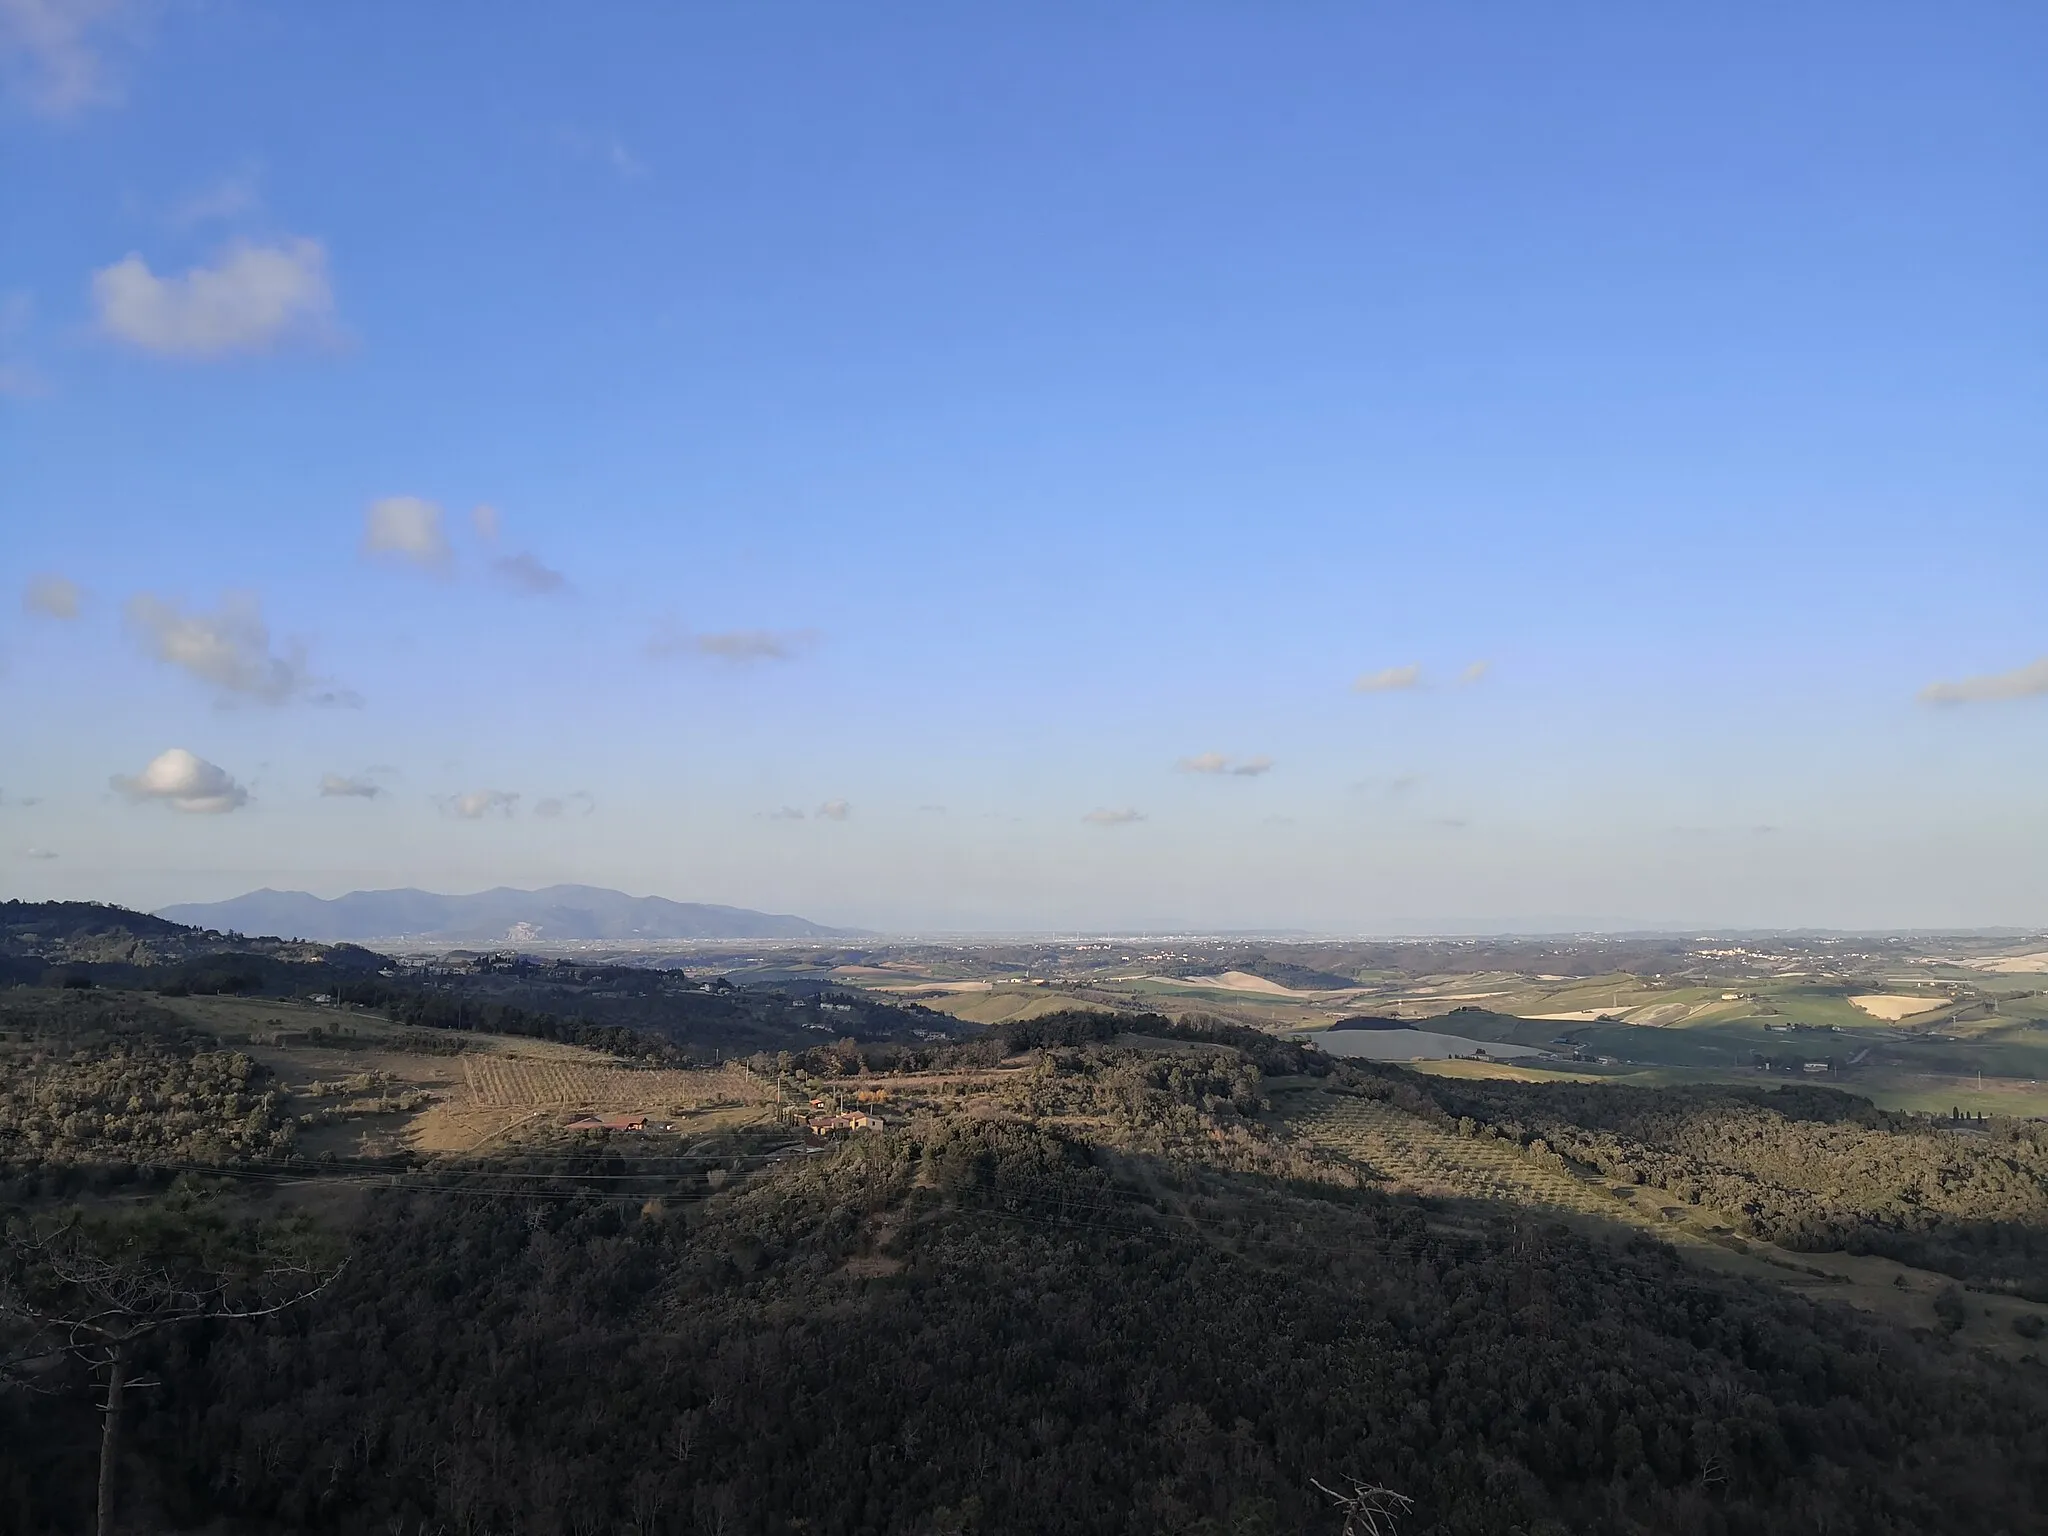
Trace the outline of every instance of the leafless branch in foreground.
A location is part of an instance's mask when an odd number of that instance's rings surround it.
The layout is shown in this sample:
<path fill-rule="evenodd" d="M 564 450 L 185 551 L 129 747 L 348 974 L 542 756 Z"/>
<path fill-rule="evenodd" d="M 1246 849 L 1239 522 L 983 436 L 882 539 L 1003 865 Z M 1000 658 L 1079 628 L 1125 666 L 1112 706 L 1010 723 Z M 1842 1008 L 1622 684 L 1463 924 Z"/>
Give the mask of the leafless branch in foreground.
<path fill-rule="evenodd" d="M 1389 1489 L 1347 1476 L 1348 1491 L 1339 1491 L 1314 1478 L 1310 1479 L 1313 1485 L 1331 1499 L 1344 1515 L 1342 1536 L 1396 1536 L 1397 1520 L 1411 1510 L 1414 1500 Z"/>

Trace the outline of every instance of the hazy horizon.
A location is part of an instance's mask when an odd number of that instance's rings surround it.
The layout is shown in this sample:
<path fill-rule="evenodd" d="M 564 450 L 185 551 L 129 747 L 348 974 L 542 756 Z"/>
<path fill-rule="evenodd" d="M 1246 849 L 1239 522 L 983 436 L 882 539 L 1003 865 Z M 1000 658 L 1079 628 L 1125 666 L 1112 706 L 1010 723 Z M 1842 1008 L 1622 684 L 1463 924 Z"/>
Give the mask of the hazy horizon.
<path fill-rule="evenodd" d="M 2039 70 L 2048 12 L 1866 5 L 1682 17 L 1571 5 L 1509 14 L 842 10 L 528 14 L 516 28 L 465 5 L 397 12 L 59 4 L 0 8 L 0 131 L 11 191 L 0 269 L 0 521 L 0 896 L 96 898 L 152 909 L 250 892 L 589 884 L 894 933 L 1957 931 L 2048 926 L 2048 455 Z"/>

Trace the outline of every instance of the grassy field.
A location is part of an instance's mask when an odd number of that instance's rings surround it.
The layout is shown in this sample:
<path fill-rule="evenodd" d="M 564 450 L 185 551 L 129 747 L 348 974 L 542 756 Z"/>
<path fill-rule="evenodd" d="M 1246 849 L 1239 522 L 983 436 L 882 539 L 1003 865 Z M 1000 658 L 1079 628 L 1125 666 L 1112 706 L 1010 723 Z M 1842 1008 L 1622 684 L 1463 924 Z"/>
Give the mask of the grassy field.
<path fill-rule="evenodd" d="M 404 1027 L 370 1012 L 265 999 L 197 997 L 164 1000 L 164 1005 L 261 1063 L 290 1095 L 287 1108 L 302 1116 L 336 1108 L 332 1085 L 370 1079 L 377 1087 L 376 1097 L 357 1096 L 358 1107 L 423 1094 L 427 1101 L 410 1108 L 342 1114 L 300 1132 L 299 1145 L 309 1155 L 379 1156 L 405 1150 L 448 1154 L 544 1136 L 576 1114 L 647 1113 L 693 1134 L 758 1116 L 775 1092 L 742 1069 L 646 1070 L 584 1048 L 529 1038 Z"/>

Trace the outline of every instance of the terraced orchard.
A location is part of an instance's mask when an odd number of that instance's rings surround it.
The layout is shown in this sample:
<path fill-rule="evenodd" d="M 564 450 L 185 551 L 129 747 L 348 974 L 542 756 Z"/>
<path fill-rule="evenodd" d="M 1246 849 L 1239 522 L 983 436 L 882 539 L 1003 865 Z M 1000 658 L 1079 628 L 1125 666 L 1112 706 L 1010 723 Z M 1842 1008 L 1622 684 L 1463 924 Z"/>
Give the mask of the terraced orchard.
<path fill-rule="evenodd" d="M 740 1067 L 711 1070 L 644 1070 L 568 1061 L 468 1054 L 460 1058 L 469 1093 L 467 1108 L 475 1110 L 525 1110 L 553 1107 L 685 1111 L 718 1105 L 763 1102 L 774 1096 L 774 1090 Z"/>
<path fill-rule="evenodd" d="M 1606 1183 L 1577 1175 L 1555 1153 L 1524 1148 L 1514 1141 L 1441 1127 L 1387 1104 L 1363 1098 L 1319 1093 L 1310 1096 L 1289 1119 L 1290 1130 L 1306 1141 L 1369 1165 L 1397 1188 L 1416 1193 L 1499 1201 L 1575 1214 L 1653 1222 L 1656 1214 L 1615 1195 Z"/>

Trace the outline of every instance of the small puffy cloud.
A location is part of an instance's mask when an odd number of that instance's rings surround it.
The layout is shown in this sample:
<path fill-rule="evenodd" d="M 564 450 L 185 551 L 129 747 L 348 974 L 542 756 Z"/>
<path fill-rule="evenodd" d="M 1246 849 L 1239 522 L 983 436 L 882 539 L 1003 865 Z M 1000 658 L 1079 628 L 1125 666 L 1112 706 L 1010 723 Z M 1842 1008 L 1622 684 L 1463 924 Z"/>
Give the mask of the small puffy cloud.
<path fill-rule="evenodd" d="M 64 620 L 76 619 L 80 611 L 83 594 L 77 584 L 59 574 L 47 573 L 32 577 L 23 591 L 22 602 L 24 610 L 32 614 Z"/>
<path fill-rule="evenodd" d="M 1353 681 L 1352 691 L 1360 693 L 1375 693 L 1411 690 L 1419 686 L 1422 674 L 1420 666 L 1411 664 L 1363 674 Z"/>
<path fill-rule="evenodd" d="M 814 631 L 747 630 L 695 633 L 670 626 L 658 631 L 644 649 L 650 658 L 663 659 L 683 655 L 700 655 L 742 665 L 758 662 L 791 660 L 806 651 L 817 641 Z"/>
<path fill-rule="evenodd" d="M 817 808 L 816 815 L 821 819 L 842 822 L 850 818 L 852 810 L 849 802 L 843 799 L 831 799 L 823 803 Z"/>
<path fill-rule="evenodd" d="M 798 807 L 784 806 L 775 811 L 766 813 L 766 819 L 781 821 L 794 821 L 806 819 L 806 813 Z"/>
<path fill-rule="evenodd" d="M 114 100 L 118 94 L 106 68 L 106 34 L 127 17 L 129 6 L 121 0 L 0 0 L 0 66 L 10 90 L 31 110 L 52 118 L 68 118 L 86 107 Z"/>
<path fill-rule="evenodd" d="M 1106 827 L 1130 824 L 1146 820 L 1145 815 L 1133 808 L 1098 808 L 1084 815 L 1081 819 L 1086 824 Z"/>
<path fill-rule="evenodd" d="M 536 802 L 533 808 L 533 815 L 546 819 L 559 819 L 574 811 L 586 816 L 593 813 L 595 808 L 594 798 L 588 791 L 578 791 L 567 795 L 545 797 Z"/>
<path fill-rule="evenodd" d="M 112 788 L 136 802 L 159 801 L 180 812 L 199 814 L 225 814 L 247 804 L 248 792 L 221 768 L 182 748 L 171 748 L 153 759 L 137 776 L 115 775 L 109 781 Z"/>
<path fill-rule="evenodd" d="M 269 246 L 237 241 L 214 265 L 195 267 L 178 276 L 158 277 L 137 253 L 94 273 L 92 286 L 101 330 L 113 338 L 158 355 L 199 358 L 265 351 L 289 340 L 320 337 L 332 330 L 333 302 L 323 246 L 317 241 L 300 237 Z"/>
<path fill-rule="evenodd" d="M 486 542 L 495 542 L 499 536 L 501 519 L 498 509 L 486 504 L 480 504 L 472 510 L 472 523 L 478 537 Z"/>
<path fill-rule="evenodd" d="M 440 803 L 444 814 L 458 819 L 479 820 L 494 816 L 509 817 L 514 813 L 520 794 L 496 789 L 479 789 L 444 797 Z"/>
<path fill-rule="evenodd" d="M 296 696 L 318 704 L 353 706 L 362 703 L 360 696 L 347 689 L 317 686 L 306 674 L 301 650 L 284 657 L 274 653 L 259 601 L 251 594 L 227 594 L 214 614 L 182 608 L 178 603 L 143 592 L 130 599 L 123 610 L 131 631 L 156 658 L 218 688 L 223 694 L 278 705 Z"/>
<path fill-rule="evenodd" d="M 1923 689 L 1919 696 L 1921 702 L 1944 705 L 2007 700 L 2048 695 L 2048 656 L 2008 672 L 1970 677 L 1951 682 L 1938 682 Z"/>
<path fill-rule="evenodd" d="M 563 574 L 546 566 L 531 554 L 522 553 L 492 561 L 492 572 L 502 581 L 517 590 L 532 595 L 547 595 L 563 591 L 569 583 Z"/>
<path fill-rule="evenodd" d="M 367 507 L 361 548 L 366 555 L 406 561 L 436 573 L 446 572 L 452 559 L 452 552 L 442 527 L 442 508 L 428 500 L 408 494 L 377 499 Z"/>
<path fill-rule="evenodd" d="M 367 776 L 327 773 L 322 776 L 319 786 L 320 797 L 355 798 L 372 799 L 383 793 L 383 787 Z"/>
<path fill-rule="evenodd" d="M 943 804 L 933 803 L 919 804 L 917 809 L 920 813 L 937 814 L 942 815 L 948 813 L 948 807 Z"/>
<path fill-rule="evenodd" d="M 1181 771 L 1209 775 L 1248 777 L 1257 777 L 1270 771 L 1274 767 L 1273 759 L 1262 755 L 1239 759 L 1217 752 L 1206 752 L 1179 760 L 1177 766 Z"/>
<path fill-rule="evenodd" d="M 60 856 L 54 851 L 38 847 L 31 847 L 24 850 L 21 856 L 25 859 L 39 861 L 55 860 Z"/>
<path fill-rule="evenodd" d="M 1491 662 L 1481 659 L 1470 664 L 1461 672 L 1459 680 L 1461 684 L 1468 685 L 1474 684 L 1484 679 L 1491 670 Z"/>

